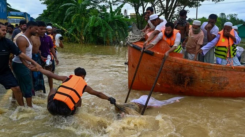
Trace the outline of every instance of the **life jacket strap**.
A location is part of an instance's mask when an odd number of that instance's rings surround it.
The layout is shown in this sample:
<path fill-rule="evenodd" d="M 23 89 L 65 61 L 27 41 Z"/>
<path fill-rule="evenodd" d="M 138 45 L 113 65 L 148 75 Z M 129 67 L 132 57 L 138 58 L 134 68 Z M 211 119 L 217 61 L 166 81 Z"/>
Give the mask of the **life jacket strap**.
<path fill-rule="evenodd" d="M 76 95 L 79 97 L 77 98 L 81 98 L 81 97 L 76 90 L 66 86 L 62 85 L 60 85 L 59 88 L 61 87 L 71 90 L 76 93 Z"/>
<path fill-rule="evenodd" d="M 70 95 L 57 91 L 56 94 L 60 94 L 66 96 L 70 98 L 74 105 L 76 104 L 72 97 Z"/>

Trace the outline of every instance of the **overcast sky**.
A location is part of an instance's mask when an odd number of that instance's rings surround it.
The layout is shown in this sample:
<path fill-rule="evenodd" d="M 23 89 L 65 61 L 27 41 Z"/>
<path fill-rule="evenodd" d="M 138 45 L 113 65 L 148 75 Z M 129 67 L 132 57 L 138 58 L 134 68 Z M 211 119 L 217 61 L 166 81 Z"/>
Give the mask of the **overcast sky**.
<path fill-rule="evenodd" d="M 223 12 L 227 14 L 238 14 L 238 18 L 245 20 L 245 0 L 225 0 L 224 2 L 220 2 L 216 4 L 212 2 L 209 2 L 212 0 L 208 0 L 205 2 L 203 2 L 201 7 L 199 7 L 198 13 L 198 17 L 208 17 L 209 14 L 213 13 L 218 15 Z M 7 1 L 12 7 L 28 13 L 33 17 L 35 18 L 39 16 L 38 15 L 42 13 L 45 8 L 46 10 L 46 5 L 40 4 L 42 3 L 38 0 L 7 0 Z M 190 10 L 189 8 L 188 18 L 195 18 L 196 16 L 196 9 L 192 8 Z M 128 10 L 128 14 L 133 13 L 134 13 L 134 9 L 128 4 L 126 4 L 123 9 L 123 10 L 126 9 Z"/>

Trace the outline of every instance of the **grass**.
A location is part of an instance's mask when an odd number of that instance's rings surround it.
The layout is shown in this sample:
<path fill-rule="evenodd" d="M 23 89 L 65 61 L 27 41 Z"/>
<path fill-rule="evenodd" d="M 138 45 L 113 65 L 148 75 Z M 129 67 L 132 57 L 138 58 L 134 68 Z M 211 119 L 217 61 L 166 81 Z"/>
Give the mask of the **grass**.
<path fill-rule="evenodd" d="M 83 44 L 69 43 L 64 43 L 64 48 L 62 49 L 63 48 L 58 48 L 58 52 L 69 53 L 81 55 L 85 54 L 100 55 L 114 55 L 121 51 L 122 46 L 111 46 L 95 45 L 87 45 Z"/>

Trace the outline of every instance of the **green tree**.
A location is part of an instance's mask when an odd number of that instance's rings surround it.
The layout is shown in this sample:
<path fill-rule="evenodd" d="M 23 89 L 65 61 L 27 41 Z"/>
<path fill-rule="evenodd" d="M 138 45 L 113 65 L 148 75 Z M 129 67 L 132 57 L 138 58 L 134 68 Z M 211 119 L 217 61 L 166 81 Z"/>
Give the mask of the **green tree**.
<path fill-rule="evenodd" d="M 72 0 L 72 2 L 68 3 L 62 5 L 61 8 L 65 7 L 67 8 L 65 14 L 65 16 L 63 20 L 65 22 L 67 21 L 70 26 L 68 30 L 69 35 L 70 34 L 72 33 L 76 35 L 80 40 L 79 42 L 83 42 L 84 38 L 83 31 L 87 22 L 88 17 L 94 15 L 92 14 L 96 14 L 95 8 L 97 7 L 100 2 L 99 2 L 96 0 Z M 78 42 L 77 40 L 79 39 L 76 39 L 77 43 Z"/>
<path fill-rule="evenodd" d="M 123 3 L 114 10 L 112 8 L 112 4 L 113 3 L 109 2 L 109 12 L 107 12 L 107 8 L 105 5 L 101 6 L 98 6 L 99 10 L 100 11 L 98 15 L 94 15 L 90 17 L 88 22 L 85 28 L 84 33 L 86 37 L 85 38 L 88 42 L 97 43 L 112 44 L 118 43 L 122 40 L 123 40 L 127 37 L 128 23 L 127 25 L 128 19 L 124 17 L 121 13 L 122 8 L 124 5 Z"/>

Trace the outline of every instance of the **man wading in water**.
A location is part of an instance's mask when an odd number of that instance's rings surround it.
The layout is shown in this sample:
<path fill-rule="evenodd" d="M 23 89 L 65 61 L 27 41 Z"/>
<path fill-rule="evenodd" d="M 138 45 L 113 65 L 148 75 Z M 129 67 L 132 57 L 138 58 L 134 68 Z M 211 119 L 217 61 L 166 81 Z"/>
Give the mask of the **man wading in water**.
<path fill-rule="evenodd" d="M 101 92 L 96 91 L 94 90 L 89 86 L 87 84 L 84 79 L 86 75 L 86 73 L 85 69 L 79 67 L 74 70 L 75 75 L 71 75 L 69 78 L 65 76 L 59 76 L 49 71 L 42 69 L 39 71 L 41 72 L 49 77 L 54 78 L 54 79 L 63 81 L 63 82 L 57 89 L 57 90 L 52 89 L 49 94 L 48 97 L 47 110 L 53 115 L 58 115 L 67 116 L 75 114 L 76 108 L 81 106 L 81 98 L 85 91 L 86 92 L 96 96 L 102 99 L 106 99 L 106 100 L 110 101 L 111 104 L 115 104 L 117 102 L 114 98 L 106 96 L 106 95 Z"/>
<path fill-rule="evenodd" d="M 30 107 L 32 107 L 32 100 L 33 92 L 32 94 L 33 88 L 31 75 L 31 71 L 27 68 L 29 68 L 31 64 L 31 62 L 22 61 L 19 57 L 20 56 L 15 56 L 13 60 L 12 67 L 13 65 L 13 70 L 19 83 L 23 95 L 26 99 L 27 105 Z M 21 35 L 17 38 L 16 43 L 19 49 L 29 57 L 32 58 L 32 49 L 33 47 L 31 41 L 30 43 L 31 36 L 35 35 L 37 33 L 38 27 L 36 22 L 30 21 L 27 24 L 27 30 Z"/>
<path fill-rule="evenodd" d="M 41 43 L 40 38 L 38 34 L 40 28 L 38 25 L 38 33 L 37 31 L 36 35 L 31 36 L 31 41 L 33 45 L 32 54 L 32 59 L 38 63 L 40 65 L 42 65 L 41 58 L 40 50 L 39 50 Z M 44 82 L 43 74 L 41 72 L 35 71 L 37 72 L 32 72 L 32 79 L 34 91 L 37 91 L 42 90 L 45 94 L 46 92 Z"/>
<path fill-rule="evenodd" d="M 37 68 L 38 69 L 42 67 L 39 65 L 34 61 L 18 49 L 14 43 L 10 40 L 6 38 L 5 39 L 6 31 L 6 26 L 2 25 L 4 24 L 0 22 L 0 84 L 2 84 L 6 89 L 10 89 L 12 90 L 15 97 L 15 98 L 20 106 L 24 106 L 24 104 L 22 94 L 17 82 L 9 67 L 9 57 L 10 53 L 14 54 L 19 57 L 25 60 L 30 62 L 36 66 L 36 68 L 34 68 L 31 66 L 28 68 L 33 70 Z"/>

